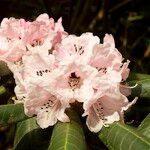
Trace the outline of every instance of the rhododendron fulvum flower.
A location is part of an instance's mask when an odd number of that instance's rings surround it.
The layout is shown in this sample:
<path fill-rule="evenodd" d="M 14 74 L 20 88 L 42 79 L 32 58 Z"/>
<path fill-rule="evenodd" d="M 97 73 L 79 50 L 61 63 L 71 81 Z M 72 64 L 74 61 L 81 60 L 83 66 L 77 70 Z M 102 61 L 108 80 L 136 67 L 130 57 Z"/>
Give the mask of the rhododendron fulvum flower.
<path fill-rule="evenodd" d="M 70 103 L 74 102 L 76 100 L 80 102 L 82 102 L 87 99 L 89 99 L 92 95 L 94 90 L 89 86 L 97 73 L 96 69 L 93 68 L 87 65 L 79 65 L 72 63 L 73 64 L 63 65 L 65 66 L 60 66 L 56 69 L 54 71 L 56 78 L 56 83 L 53 88 L 57 90 L 56 91 L 59 96 L 60 94 L 62 98 L 68 99 Z"/>
<path fill-rule="evenodd" d="M 112 91 L 109 90 L 97 93 L 93 96 L 91 100 L 84 102 L 83 107 L 85 111 L 83 115 L 84 116 L 88 115 L 87 116 L 87 120 L 86 123 L 89 129 L 93 132 L 99 132 L 103 126 L 107 126 L 107 125 L 112 123 L 121 119 L 123 119 L 123 114 L 125 110 L 126 110 L 132 105 L 136 102 L 137 98 L 136 98 L 131 102 L 129 104 L 127 97 L 122 94 L 121 94 L 119 90 L 115 89 Z"/>
<path fill-rule="evenodd" d="M 43 60 L 39 54 L 35 52 L 34 56 L 33 54 L 28 56 L 23 56 L 22 63 L 24 64 L 21 69 L 18 73 L 14 72 L 14 75 L 17 85 L 15 89 L 15 92 L 18 99 L 16 102 L 20 101 L 24 103 L 25 114 L 29 116 L 37 115 L 37 122 L 40 126 L 42 128 L 46 128 L 53 125 L 59 120 L 63 122 L 68 122 L 69 120 L 65 113 L 64 114 L 65 109 L 69 107 L 69 103 L 68 99 L 62 98 L 62 97 L 58 95 L 58 93 L 55 88 L 56 80 L 58 74 L 53 71 L 55 67 L 54 64 L 54 56 L 52 55 L 48 55 L 49 59 L 49 61 L 45 61 L 48 60 L 48 59 Z M 14 70 L 15 72 L 15 67 Z"/>
<path fill-rule="evenodd" d="M 63 99 L 57 95 L 55 93 L 53 89 L 53 92 L 52 92 L 45 90 L 41 83 L 40 85 L 38 85 L 33 83 L 28 85 L 27 97 L 25 99 L 24 106 L 25 110 L 25 114 L 26 114 L 29 116 L 37 115 L 37 122 L 41 128 L 46 128 L 55 124 L 57 121 L 58 120 L 62 122 L 69 122 L 69 119 L 65 113 L 64 114 L 65 109 L 69 107 L 69 104 L 67 100 Z M 52 82 L 51 84 L 53 84 Z"/>
<path fill-rule="evenodd" d="M 100 39 L 91 33 L 84 33 L 80 36 L 70 35 L 64 31 L 61 18 L 56 22 L 46 14 L 42 14 L 37 17 L 35 21 L 30 22 L 23 19 L 7 18 L 3 19 L 0 29 L 0 59 L 6 62 L 11 71 L 13 72 L 16 83 L 15 92 L 19 102 L 23 103 L 24 105 L 25 114 L 29 116 L 37 115 L 37 122 L 41 128 L 46 128 L 55 124 L 57 120 L 68 123 L 69 119 L 65 112 L 66 108 L 70 107 L 70 104 L 76 101 L 83 102 L 83 106 L 84 112 L 83 116 L 87 116 L 87 120 L 86 122 L 89 129 L 94 132 L 98 132 L 102 127 L 119 120 L 123 118 L 123 112 L 128 109 L 131 105 L 135 103 L 136 98 L 131 102 L 129 102 L 126 96 L 130 94 L 130 88 L 123 84 L 129 74 L 129 70 L 128 67 L 129 61 L 122 63 L 123 59 L 121 54 L 115 47 L 115 43 L 112 35 L 106 34 L 103 40 L 103 43 L 100 43 Z"/>
<path fill-rule="evenodd" d="M 25 54 L 26 50 L 26 49 L 22 42 L 20 41 L 22 40 L 16 39 L 10 40 L 4 37 L 0 37 L 0 59 L 6 62 L 6 63 L 9 62 L 15 62 L 20 60 L 23 54 Z"/>
<path fill-rule="evenodd" d="M 57 60 L 62 64 L 66 63 L 75 62 L 79 63 L 86 64 L 88 63 L 91 57 L 93 52 L 92 51 L 95 45 L 98 44 L 99 44 L 100 40 L 97 36 L 95 36 L 91 33 L 84 33 L 80 36 L 70 35 L 62 40 L 62 42 L 56 46 L 56 51 L 54 51 L 54 54 Z"/>
<path fill-rule="evenodd" d="M 55 23 L 53 18 L 48 18 L 50 17 L 46 14 L 41 14 L 43 15 L 38 16 L 35 21 L 31 22 L 30 24 L 25 32 L 24 41 L 27 46 L 28 50 L 31 51 L 35 50 L 38 51 L 40 49 L 45 50 L 43 51 L 51 50 L 52 47 L 55 47 L 55 44 L 61 42 L 61 41 L 67 34 L 64 30 L 63 26 L 62 25 L 62 20 L 61 18 Z"/>
<path fill-rule="evenodd" d="M 26 48 L 22 41 L 23 37 L 24 37 L 24 33 L 26 25 L 26 23 L 24 19 L 17 19 L 13 18 L 7 19 L 9 18 L 4 18 L 1 23 L 0 30 L 0 59 L 7 62 L 7 61 L 14 62 L 20 60 L 23 54 L 25 54 L 26 50 Z"/>
<path fill-rule="evenodd" d="M 122 64 L 122 59 L 123 61 L 122 55 L 120 53 L 115 47 L 114 39 L 113 39 L 112 35 L 106 34 L 103 40 L 103 44 L 98 44 L 94 47 L 93 52 L 92 59 L 91 57 L 90 65 L 94 67 L 99 71 L 101 71 L 105 69 L 105 70 L 109 67 L 113 67 L 114 70 L 116 70 L 120 68 Z"/>
<path fill-rule="evenodd" d="M 123 119 L 123 111 L 127 110 L 131 105 L 135 103 L 137 98 L 136 98 L 130 103 L 129 104 L 128 100 L 125 95 L 129 95 L 130 91 L 129 87 L 120 85 L 120 82 L 125 80 L 128 77 L 129 71 L 128 67 L 129 61 L 125 62 L 127 63 L 122 63 L 123 58 L 119 52 L 115 47 L 114 41 L 112 36 L 107 34 L 106 34 L 104 39 L 104 43 L 102 44 L 96 45 L 94 48 L 94 52 L 90 62 L 91 66 L 95 67 L 98 71 L 100 73 L 98 73 L 93 81 L 94 94 L 91 99 L 87 101 L 83 101 L 83 107 L 85 111 L 86 112 L 82 115 L 84 116 L 88 115 L 87 119 L 87 123 L 86 121 L 88 127 L 91 131 L 96 132 L 100 131 L 103 125 L 105 126 L 121 119 L 122 117 Z"/>
<path fill-rule="evenodd" d="M 55 23 L 53 18 L 49 18 L 47 14 L 43 14 L 39 16 L 38 16 L 35 21 L 31 22 L 27 21 L 27 22 L 23 19 L 17 19 L 13 18 L 7 19 L 9 18 L 4 18 L 1 23 L 0 30 L 0 59 L 4 61 L 13 62 L 20 61 L 23 55 L 30 54 L 36 51 L 40 53 L 42 53 L 38 51 L 45 51 L 45 53 L 53 53 L 51 52 L 57 43 L 60 43 L 63 38 L 67 36 L 67 34 L 64 30 L 62 24 L 62 20 L 61 18 Z"/>

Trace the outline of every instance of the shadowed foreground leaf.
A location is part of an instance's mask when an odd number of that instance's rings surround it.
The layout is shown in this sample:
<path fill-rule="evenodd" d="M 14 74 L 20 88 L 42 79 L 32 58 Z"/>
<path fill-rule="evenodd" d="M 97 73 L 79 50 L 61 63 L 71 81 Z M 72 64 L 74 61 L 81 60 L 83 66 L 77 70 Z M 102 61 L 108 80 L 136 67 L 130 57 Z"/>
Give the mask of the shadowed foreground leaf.
<path fill-rule="evenodd" d="M 145 79 L 143 80 L 138 80 L 140 81 L 135 80 L 128 82 L 130 86 L 132 86 L 136 84 L 138 85 L 136 87 L 132 89 L 132 93 L 131 94 L 134 98 L 136 96 L 144 98 L 150 98 L 150 79 Z"/>
<path fill-rule="evenodd" d="M 28 118 L 24 113 L 24 109 L 22 104 L 9 104 L 5 105 L 0 105 L 0 126 L 2 126 L 17 122 L 24 120 Z"/>
<path fill-rule="evenodd" d="M 84 134 L 80 124 L 77 117 L 74 113 L 70 112 L 68 112 L 69 116 L 71 120 L 71 122 L 67 123 L 58 122 L 55 126 L 53 131 L 50 143 L 48 150 L 86 150 L 86 146 Z"/>
<path fill-rule="evenodd" d="M 98 136 L 109 149 L 110 150 L 149 150 L 150 148 L 150 140 L 144 136 L 139 132 L 135 129 L 129 126 L 122 123 L 113 123 L 113 124 L 106 128 L 107 127 L 103 127 L 103 129 L 99 132 Z"/>
<path fill-rule="evenodd" d="M 35 118 L 31 118 L 24 121 L 18 123 L 17 125 L 17 129 L 14 142 L 14 149 L 17 150 L 26 150 L 31 149 L 46 150 L 48 146 L 49 143 L 50 133 L 51 128 L 43 129 L 42 129 L 37 125 L 36 120 Z"/>
<path fill-rule="evenodd" d="M 150 139 L 150 113 L 149 113 L 139 126 L 138 129 L 142 134 Z"/>

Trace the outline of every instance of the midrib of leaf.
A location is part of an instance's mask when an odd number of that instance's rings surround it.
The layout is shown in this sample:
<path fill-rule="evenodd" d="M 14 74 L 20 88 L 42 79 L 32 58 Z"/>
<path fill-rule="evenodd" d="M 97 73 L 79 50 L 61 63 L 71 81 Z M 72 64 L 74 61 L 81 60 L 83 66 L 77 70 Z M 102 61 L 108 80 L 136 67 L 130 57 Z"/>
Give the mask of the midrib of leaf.
<path fill-rule="evenodd" d="M 82 150 L 86 150 L 86 144 L 84 135 L 80 121 L 78 116 L 74 110 L 70 109 L 68 109 L 67 112 L 67 114 L 70 118 L 70 122 L 67 123 L 59 122 L 55 125 L 53 130 L 49 146 L 49 150 Z"/>
<path fill-rule="evenodd" d="M 135 129 L 133 129 L 127 125 L 123 126 L 125 125 L 121 123 L 114 123 L 114 124 L 107 128 L 103 128 L 101 132 L 99 133 L 99 137 L 106 145 L 111 150 L 116 150 L 129 149 L 127 150 L 133 149 L 133 145 L 135 146 L 134 148 L 138 148 L 139 145 L 137 143 L 140 142 L 141 144 L 141 148 L 148 147 L 150 147 L 150 141 L 139 132 Z M 137 142 L 135 145 L 135 141 L 137 141 Z M 129 138 L 130 140 L 127 139 Z M 119 138 L 116 138 L 117 137 Z"/>
<path fill-rule="evenodd" d="M 65 143 L 64 150 L 68 149 L 67 148 L 67 141 L 69 133 L 69 124 L 67 124 L 67 130 L 66 128 L 67 132 L 66 130 Z"/>
<path fill-rule="evenodd" d="M 60 150 L 64 149 L 62 150 L 67 150 L 67 146 L 68 144 L 73 146 L 77 149 L 79 148 L 75 147 L 77 146 L 73 144 L 68 141 L 69 137 L 72 136 L 72 137 L 77 139 L 78 140 L 74 135 L 70 134 L 69 135 L 69 131 L 74 130 L 71 128 L 71 124 L 68 124 L 67 122 L 66 128 L 63 133 L 62 131 L 61 134 L 64 133 L 65 133 L 65 135 L 64 139 L 61 140 L 66 142 L 65 143 L 63 147 L 62 145 L 58 150 L 62 149 Z M 58 135 L 56 136 L 51 137 L 53 138 L 54 141 L 56 137 L 57 140 L 57 136 L 60 136 Z M 50 148 L 52 144 L 53 143 L 51 143 Z M 79 142 L 80 142 L 80 141 L 79 140 Z M 56 142 L 56 144 L 57 144 L 57 143 Z"/>
<path fill-rule="evenodd" d="M 122 124 L 117 124 L 124 129 L 132 134 L 136 137 L 138 138 L 145 143 L 149 145 L 150 145 L 150 143 L 146 142 L 148 141 L 143 140 L 143 138 L 141 138 L 137 133 L 136 135 L 133 131 L 132 133 L 131 130 L 129 130 L 121 125 Z"/>

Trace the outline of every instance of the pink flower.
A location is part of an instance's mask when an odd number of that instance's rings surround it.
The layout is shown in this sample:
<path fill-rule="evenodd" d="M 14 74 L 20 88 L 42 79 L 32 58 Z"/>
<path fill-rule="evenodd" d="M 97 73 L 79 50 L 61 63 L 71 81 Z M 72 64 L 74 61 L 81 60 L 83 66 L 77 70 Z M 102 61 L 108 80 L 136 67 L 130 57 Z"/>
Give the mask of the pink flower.
<path fill-rule="evenodd" d="M 8 39 L 4 37 L 0 37 L 0 59 L 6 62 L 15 62 L 20 60 L 23 54 L 25 54 L 26 50 L 26 49 L 21 40 L 17 39 L 9 40 Z"/>
<path fill-rule="evenodd" d="M 6 18 L 4 18 L 1 23 L 0 34 L 0 59 L 6 62 L 6 61 L 15 62 L 20 60 L 23 54 L 24 55 L 26 51 L 26 48 L 22 41 L 24 34 L 26 23 L 24 19 Z"/>
<path fill-rule="evenodd" d="M 56 95 L 55 91 L 50 88 L 47 90 L 44 85 L 43 82 L 44 77 L 40 79 L 40 81 L 38 77 L 33 80 L 32 80 L 28 78 L 22 81 L 24 82 L 21 82 L 20 78 L 19 80 L 15 89 L 15 93 L 16 93 L 18 100 L 15 102 L 22 102 L 24 105 L 25 114 L 29 116 L 31 116 L 36 115 L 37 119 L 37 122 L 41 128 L 46 128 L 55 124 L 57 121 L 58 120 L 62 122 L 67 122 L 70 120 L 69 119 L 65 113 L 64 114 L 65 109 L 69 107 L 69 103 L 68 101 L 63 99 L 57 95 Z M 52 85 L 54 81 L 51 78 L 48 82 L 50 86 Z M 18 76 L 14 79 L 18 80 Z"/>
<path fill-rule="evenodd" d="M 17 85 L 15 89 L 16 97 L 17 95 L 18 101 L 25 103 L 24 104 L 25 114 L 29 116 L 37 115 L 37 122 L 41 128 L 46 128 L 53 125 L 59 120 L 63 122 L 67 122 L 70 120 L 69 119 L 65 113 L 64 114 L 65 109 L 69 107 L 69 102 L 67 98 L 66 99 L 57 94 L 58 93 L 55 88 L 57 75 L 53 70 L 55 69 L 54 62 L 54 57 L 51 55 L 47 55 L 49 59 L 42 59 L 42 57 L 37 53 L 27 56 L 23 56 L 22 62 L 23 64 L 18 72 L 15 71 L 17 67 L 12 68 Z"/>
<path fill-rule="evenodd" d="M 82 102 L 91 97 L 93 93 L 93 89 L 90 87 L 88 86 L 91 84 L 92 80 L 95 76 L 97 72 L 95 69 L 89 66 L 81 65 L 77 65 L 73 63 L 72 64 L 68 64 L 68 66 L 60 66 L 56 69 L 53 72 L 54 76 L 57 76 L 55 80 L 56 80 L 56 84 L 54 84 L 54 87 L 52 86 L 55 90 L 59 96 L 60 95 L 62 98 L 67 99 L 68 99 L 70 103 L 74 102 L 76 100 L 80 102 Z"/>
<path fill-rule="evenodd" d="M 12 17 L 11 18 L 7 19 L 9 18 L 4 18 L 1 23 L 0 36 L 6 37 L 11 40 L 12 39 L 21 39 L 23 38 L 26 27 L 28 25 L 28 21 L 27 23 L 24 19 L 16 19 Z"/>
<path fill-rule="evenodd" d="M 81 63 L 82 61 L 82 64 L 87 64 L 89 61 L 91 57 L 93 52 L 92 51 L 95 45 L 99 43 L 100 40 L 99 39 L 97 36 L 93 36 L 93 34 L 91 33 L 85 33 L 78 37 L 74 35 L 70 35 L 62 40 L 62 42 L 56 46 L 56 51 L 54 51 L 54 56 L 55 54 L 56 58 L 61 64 L 73 62 Z"/>
<path fill-rule="evenodd" d="M 101 128 L 121 119 L 123 119 L 123 112 L 128 109 L 131 105 L 135 103 L 136 98 L 131 102 L 129 102 L 126 96 L 130 94 L 130 88 L 122 83 L 127 79 L 130 70 L 128 68 L 129 61 L 123 63 L 123 58 L 119 51 L 115 47 L 115 43 L 112 35 L 106 34 L 103 40 L 103 43 L 100 43 L 100 39 L 91 33 L 85 33 L 80 36 L 70 35 L 64 31 L 61 18 L 56 22 L 46 14 L 42 14 L 32 22 L 28 22 L 23 19 L 7 18 L 3 19 L 0 30 L 0 59 L 6 62 L 11 71 L 13 72 L 16 83 L 15 92 L 19 102 L 23 103 L 26 115 L 31 116 L 36 115 L 37 119 L 37 122 L 41 128 L 46 128 L 55 124 L 57 120 L 68 123 L 69 119 L 65 112 L 66 108 L 70 107 L 70 103 L 77 101 L 83 103 L 84 112 L 83 116 L 87 116 L 87 120 L 86 122 L 89 129 L 94 132 L 98 132 Z"/>
<path fill-rule="evenodd" d="M 57 122 L 57 120 L 64 122 L 68 122 L 69 120 L 69 119 L 65 113 L 64 114 L 65 109 L 69 107 L 69 105 L 68 101 L 66 101 L 58 98 L 60 97 L 54 94 L 56 93 L 53 93 L 44 89 L 45 88 L 41 85 L 33 84 L 34 83 L 30 84 L 32 85 L 28 84 L 28 89 L 31 90 L 27 92 L 27 96 L 25 99 L 24 106 L 26 115 L 31 116 L 36 115 L 37 117 L 37 122 L 41 128 L 46 128 L 53 125 Z"/>
<path fill-rule="evenodd" d="M 61 42 L 62 39 L 67 35 L 65 31 L 64 33 L 64 30 L 61 22 L 62 22 L 61 18 L 55 23 L 53 18 L 48 18 L 50 17 L 46 14 L 41 14 L 41 15 L 37 17 L 35 21 L 31 22 L 30 23 L 28 27 L 25 32 L 24 39 L 23 39 L 28 48 L 28 50 L 32 51 L 32 49 L 40 49 L 51 50 L 53 46 L 54 47 L 56 43 Z"/>
<path fill-rule="evenodd" d="M 106 69 L 109 67 L 111 67 L 115 70 L 121 69 L 120 68 L 122 64 L 122 61 L 123 59 L 121 54 L 120 53 L 115 47 L 114 39 L 113 39 L 112 35 L 110 35 L 106 34 L 103 41 L 104 41 L 103 44 L 98 44 L 94 47 L 93 51 L 93 55 L 90 62 L 90 65 L 94 67 L 99 71 Z"/>
<path fill-rule="evenodd" d="M 91 100 L 84 102 L 83 107 L 85 111 L 83 115 L 84 116 L 88 115 L 87 116 L 87 120 L 86 123 L 89 129 L 93 132 L 99 132 L 103 126 L 107 126 L 106 127 L 110 124 L 121 119 L 123 119 L 123 112 L 136 102 L 137 98 L 135 98 L 132 102 L 128 102 L 128 99 L 124 95 L 119 92 L 119 90 L 115 89 L 114 91 L 110 92 L 111 91 L 100 92 L 95 94 Z"/>

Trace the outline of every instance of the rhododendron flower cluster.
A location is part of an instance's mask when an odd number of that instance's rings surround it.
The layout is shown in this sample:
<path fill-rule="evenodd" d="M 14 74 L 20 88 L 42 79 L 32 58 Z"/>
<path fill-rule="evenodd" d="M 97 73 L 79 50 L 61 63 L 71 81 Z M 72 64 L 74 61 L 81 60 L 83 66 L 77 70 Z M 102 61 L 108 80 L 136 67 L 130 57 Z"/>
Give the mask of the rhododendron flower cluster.
<path fill-rule="evenodd" d="M 38 16 L 35 21 L 25 21 L 24 19 L 4 18 L 1 23 L 0 32 L 0 59 L 6 62 L 8 66 L 13 73 L 16 84 L 15 91 L 17 99 L 16 102 L 21 102 L 24 106 L 25 114 L 29 116 L 37 115 L 37 122 L 41 128 L 46 128 L 55 124 L 58 120 L 62 122 L 69 122 L 69 118 L 65 113 L 66 108 L 69 108 L 71 103 L 78 102 L 83 103 L 84 112 L 83 116 L 87 116 L 86 124 L 91 131 L 96 132 L 100 131 L 102 126 L 106 126 L 116 121 L 122 120 L 124 111 L 128 109 L 131 105 L 135 103 L 136 98 L 131 102 L 128 101 L 127 97 L 130 93 L 130 88 L 123 84 L 129 74 L 129 69 L 128 67 L 129 61 L 123 63 L 123 58 L 119 51 L 115 47 L 115 43 L 112 35 L 106 34 L 102 43 L 99 38 L 91 33 L 83 33 L 81 36 L 71 35 L 64 31 L 61 18 L 56 22 L 46 14 L 43 14 Z"/>

